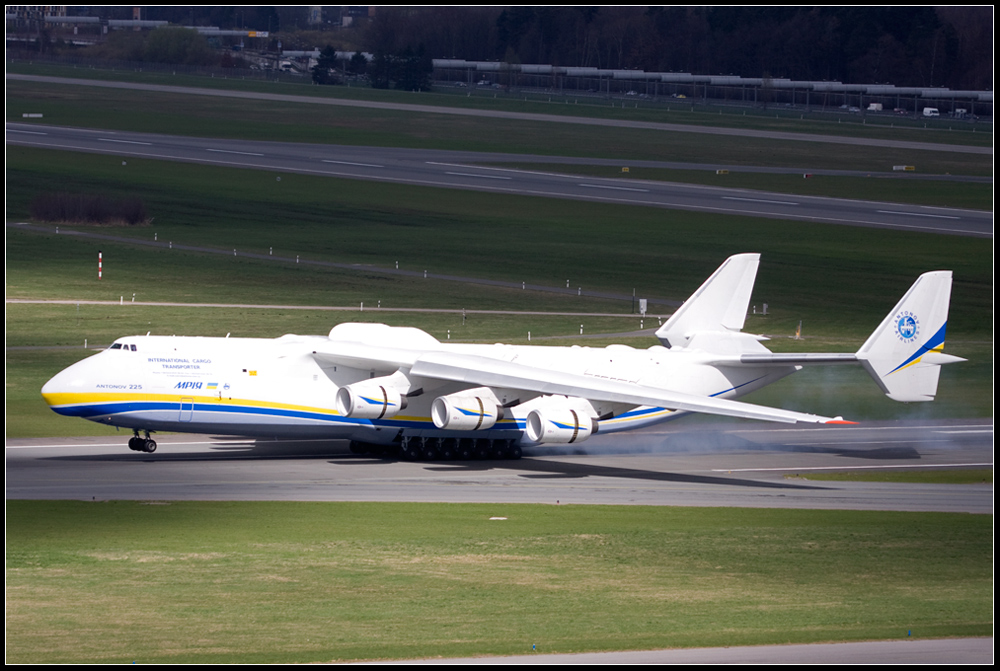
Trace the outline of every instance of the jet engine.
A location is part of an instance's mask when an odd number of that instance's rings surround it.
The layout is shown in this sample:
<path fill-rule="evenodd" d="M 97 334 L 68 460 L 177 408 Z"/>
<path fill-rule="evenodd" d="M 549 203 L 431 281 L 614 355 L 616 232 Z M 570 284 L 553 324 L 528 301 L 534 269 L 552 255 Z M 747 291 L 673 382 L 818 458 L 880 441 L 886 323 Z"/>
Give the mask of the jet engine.
<path fill-rule="evenodd" d="M 502 405 L 494 392 L 485 386 L 439 397 L 433 401 L 431 411 L 433 422 L 437 428 L 462 431 L 490 429 L 502 416 Z"/>
<path fill-rule="evenodd" d="M 595 413 L 589 401 L 580 398 L 562 397 L 551 397 L 543 406 L 529 411 L 526 422 L 526 434 L 531 441 L 539 443 L 568 443 L 581 442 L 597 431 L 597 421 L 594 417 Z"/>
<path fill-rule="evenodd" d="M 336 396 L 336 405 L 338 412 L 347 417 L 362 419 L 379 419 L 392 417 L 407 406 L 407 400 L 403 393 L 393 386 L 393 376 L 382 377 L 351 384 L 340 388 Z"/>

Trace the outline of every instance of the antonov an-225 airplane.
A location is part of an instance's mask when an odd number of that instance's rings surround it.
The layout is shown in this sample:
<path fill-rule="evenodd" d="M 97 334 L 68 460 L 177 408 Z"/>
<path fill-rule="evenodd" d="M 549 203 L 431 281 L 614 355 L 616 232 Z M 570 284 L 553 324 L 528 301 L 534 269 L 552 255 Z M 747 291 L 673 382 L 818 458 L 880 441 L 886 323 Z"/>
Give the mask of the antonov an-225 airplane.
<path fill-rule="evenodd" d="M 856 353 L 773 354 L 760 343 L 765 337 L 742 333 L 760 254 L 739 254 L 728 259 L 655 333 L 661 344 L 642 351 L 621 344 L 600 348 L 463 344 L 443 343 L 419 329 L 347 322 L 334 327 L 327 336 L 286 335 L 275 339 L 143 336 L 121 337 L 111 347 L 62 371 L 46 383 L 41 394 L 56 413 L 134 430 L 129 448 L 149 453 L 157 449 L 150 432 L 169 431 L 283 438 L 350 438 L 353 452 L 394 453 L 409 459 L 518 458 L 523 447 L 549 443 L 579 443 L 594 434 L 631 430 L 695 412 L 780 422 L 849 423 L 844 420 L 732 401 L 811 364 L 861 364 L 891 399 L 906 402 L 934 400 L 941 364 L 964 360 L 943 352 L 952 274 L 950 270 L 922 274 Z"/>

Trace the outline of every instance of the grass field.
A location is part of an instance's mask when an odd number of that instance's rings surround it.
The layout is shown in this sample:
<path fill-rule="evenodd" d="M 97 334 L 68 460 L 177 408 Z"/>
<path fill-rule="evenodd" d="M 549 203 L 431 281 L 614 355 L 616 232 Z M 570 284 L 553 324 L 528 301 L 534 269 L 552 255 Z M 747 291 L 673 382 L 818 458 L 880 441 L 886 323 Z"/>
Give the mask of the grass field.
<path fill-rule="evenodd" d="M 990 635 L 992 631 L 992 516 L 920 513 L 475 504 L 104 502 L 8 502 L 7 507 L 6 661 L 10 663 L 293 663 L 500 654 L 562 652 Z"/>
<path fill-rule="evenodd" d="M 153 227 L 112 229 L 114 235 L 232 249 L 341 262 L 369 264 L 458 275 L 557 286 L 566 284 L 621 293 L 684 300 L 727 256 L 754 250 L 764 255 L 754 298 L 791 311 L 789 320 L 808 319 L 824 330 L 883 316 L 916 276 L 929 269 L 950 268 L 956 272 L 953 325 L 960 331 L 991 332 L 992 249 L 988 242 L 967 238 L 658 210 L 654 209 L 393 185 L 292 175 L 277 183 L 268 172 L 132 160 L 126 168 L 106 157 L 75 153 L 71 162 L 58 152 L 13 147 L 8 153 L 8 217 L 26 217 L 30 200 L 55 184 L 68 191 L 100 191 L 114 197 L 142 192 Z M 271 270 L 235 257 L 210 262 L 217 281 L 176 273 L 177 281 L 149 278 L 150 270 L 170 276 L 163 251 L 145 250 L 124 254 L 125 274 L 108 255 L 108 283 L 93 282 L 93 251 L 70 260 L 63 244 L 52 236 L 42 244 L 52 249 L 39 257 L 37 248 L 7 257 L 20 268 L 8 280 L 8 295 L 20 297 L 89 297 L 137 294 L 141 300 L 186 300 L 210 292 L 225 303 L 224 294 L 257 295 L 260 303 L 353 304 L 332 297 L 323 273 L 282 281 L 294 268 Z M 492 308 L 452 296 L 442 305 L 417 304 L 412 307 Z M 413 282 L 386 281 L 391 284 L 413 295 Z M 356 300 L 392 300 L 376 294 Z M 506 297 L 520 302 L 522 291 Z M 59 280 L 55 283 L 39 281 L 43 276 Z M 124 277 L 123 286 L 108 286 Z"/>

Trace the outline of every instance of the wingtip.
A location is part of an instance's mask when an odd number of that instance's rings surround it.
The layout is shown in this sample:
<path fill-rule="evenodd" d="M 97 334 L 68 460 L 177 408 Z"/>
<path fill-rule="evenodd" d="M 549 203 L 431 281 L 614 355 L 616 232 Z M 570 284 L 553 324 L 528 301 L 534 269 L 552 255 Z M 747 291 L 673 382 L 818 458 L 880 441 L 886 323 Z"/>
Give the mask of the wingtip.
<path fill-rule="evenodd" d="M 856 425 L 860 423 L 858 422 L 845 420 L 841 418 L 835 418 L 827 421 L 823 424 L 830 424 L 851 425 Z"/>

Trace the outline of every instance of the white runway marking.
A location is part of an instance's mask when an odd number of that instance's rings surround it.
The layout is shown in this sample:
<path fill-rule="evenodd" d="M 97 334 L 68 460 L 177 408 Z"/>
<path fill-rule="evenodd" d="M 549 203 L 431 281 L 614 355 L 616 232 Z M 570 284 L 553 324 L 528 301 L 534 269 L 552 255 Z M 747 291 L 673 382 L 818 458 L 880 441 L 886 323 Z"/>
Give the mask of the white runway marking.
<path fill-rule="evenodd" d="M 795 205 L 799 205 L 800 203 L 789 201 L 774 200 L 768 199 L 749 198 L 743 197 L 723 196 L 722 199 L 729 200 L 752 202 L 756 202 L 772 204 Z"/>
<path fill-rule="evenodd" d="M 384 168 L 384 165 L 371 164 L 367 163 L 354 162 L 331 160 L 327 159 L 323 159 L 322 162 L 326 163 L 364 167 Z"/>
<path fill-rule="evenodd" d="M 958 220 L 962 218 L 958 216 L 942 215 L 909 212 L 882 210 L 877 210 L 878 213 L 885 214 L 891 214 L 909 216 L 913 216 L 933 218 L 947 219 Z"/>
<path fill-rule="evenodd" d="M 480 178 L 488 179 L 509 180 L 513 179 L 511 177 L 492 175 L 487 175 L 471 173 L 467 173 L 451 172 L 450 171 L 445 173 L 454 176 L 460 176 Z"/>
<path fill-rule="evenodd" d="M 577 185 L 581 187 L 615 190 L 648 193 L 648 189 L 635 188 L 604 185 L 581 183 Z"/>
<path fill-rule="evenodd" d="M 215 149 L 208 148 L 206 151 L 211 152 L 243 155 L 263 157 L 265 155 L 261 153 L 248 152 L 231 150 Z"/>
<path fill-rule="evenodd" d="M 152 146 L 152 142 L 146 142 L 126 140 L 105 138 L 98 138 L 98 141 L 120 143 L 132 144 L 139 145 Z"/>

